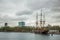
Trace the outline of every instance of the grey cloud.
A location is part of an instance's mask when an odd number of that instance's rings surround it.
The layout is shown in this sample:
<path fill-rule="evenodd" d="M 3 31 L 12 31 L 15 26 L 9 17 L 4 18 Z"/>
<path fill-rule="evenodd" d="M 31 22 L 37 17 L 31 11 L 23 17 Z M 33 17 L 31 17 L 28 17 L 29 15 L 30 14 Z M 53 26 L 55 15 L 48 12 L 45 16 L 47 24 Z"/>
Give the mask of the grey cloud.
<path fill-rule="evenodd" d="M 18 11 L 23 10 L 21 9 L 25 10 L 24 7 L 25 9 L 24 1 L 26 0 L 0 0 L 0 14 L 3 14 L 1 15 L 0 16 L 0 22 L 1 24 L 7 22 L 9 22 L 10 24 L 10 22 L 14 24 L 16 24 L 12 22 L 17 21 L 15 22 L 20 21 L 24 20 L 22 21 L 24 21 L 28 19 L 30 17 L 25 15 L 27 13 L 29 13 L 26 15 L 30 15 L 29 12 L 26 12 L 24 15 L 25 16 L 19 16 L 19 17 L 15 15 L 15 12 Z M 10 14 L 10 15 L 9 16 L 9 14 Z M 11 15 L 12 15 L 12 16 L 11 17 Z M 16 17 L 16 18 L 15 19 L 15 17 Z"/>
<path fill-rule="evenodd" d="M 26 11 L 18 12 L 16 14 L 17 16 L 28 15 L 32 15 L 33 12 L 31 11 L 24 10 Z"/>
<path fill-rule="evenodd" d="M 19 17 L 21 18 L 12 19 L 14 22 L 14 20 L 17 21 L 26 21 L 28 18 L 21 17 L 23 18 Z"/>
<path fill-rule="evenodd" d="M 56 7 L 60 7 L 60 0 L 55 0 L 56 2 L 54 6 Z"/>
<path fill-rule="evenodd" d="M 52 17 L 55 21 L 56 22 L 60 22 L 60 0 L 55 0 L 56 2 L 53 7 L 55 7 L 50 10 L 55 13 L 54 14 Z"/>
<path fill-rule="evenodd" d="M 54 16 L 51 17 L 54 21 L 55 22 L 59 23 L 60 21 L 60 0 L 54 0 L 56 1 L 52 8 L 51 7 L 51 11 L 53 14 L 52 15 Z"/>
<path fill-rule="evenodd" d="M 10 8 L 4 7 L 0 7 L 0 12 L 4 12 L 2 13 L 7 12 L 9 12 L 13 10 L 14 10 L 14 8 Z"/>
<path fill-rule="evenodd" d="M 60 19 L 60 15 L 54 15 L 53 18 L 59 20 Z"/>
<path fill-rule="evenodd" d="M 55 21 L 53 22 L 58 22 L 59 24 L 60 20 L 60 14 L 57 14 L 51 17 L 54 19 L 51 19 Z"/>
<path fill-rule="evenodd" d="M 54 22 L 60 23 L 60 19 L 58 20 L 57 20 Z"/>
<path fill-rule="evenodd" d="M 11 3 L 12 2 L 7 2 L 5 3 L 6 0 L 1 0 L 3 1 L 0 0 L 1 1 L 0 4 L 0 12 L 4 12 L 4 13 L 12 11 L 12 10 L 16 10 L 16 9 L 15 6 L 16 8 L 15 4 Z"/>
<path fill-rule="evenodd" d="M 54 4 L 53 8 L 50 10 L 53 12 L 60 12 L 60 0 L 55 0 L 56 2 Z"/>
<path fill-rule="evenodd" d="M 23 7 L 25 6 L 24 3 L 25 0 L 0 0 L 0 12 L 9 12 L 13 11 L 17 10 L 15 11 L 20 10 L 25 10 L 23 9 L 27 7 Z"/>
<path fill-rule="evenodd" d="M 29 19 L 29 17 L 25 15 L 21 16 L 20 16 L 16 18 L 11 19 L 14 21 L 14 20 L 17 21 L 27 21 L 25 20 Z"/>
<path fill-rule="evenodd" d="M 56 13 L 60 12 L 60 8 L 52 8 L 51 11 L 54 12 L 58 12 Z"/>
<path fill-rule="evenodd" d="M 4 15 L 4 16 L 0 16 L 0 20 L 2 24 L 2 22 L 6 22 L 9 21 L 10 23 L 11 21 L 21 21 L 22 20 L 26 21 L 27 19 L 30 20 L 29 17 L 30 15 L 32 15 L 32 18 L 30 16 L 31 20 L 36 20 L 34 19 L 35 16 L 32 11 L 26 10 L 25 9 L 30 9 L 33 10 L 35 12 L 37 10 L 41 9 L 41 8 L 51 8 L 51 12 L 50 13 L 48 13 L 47 20 L 49 16 L 51 17 L 51 20 L 48 20 L 49 21 L 53 20 L 53 21 L 59 21 L 60 20 L 60 15 L 58 15 L 56 16 L 56 15 L 54 16 L 54 14 L 52 14 L 52 12 L 57 12 L 56 14 L 60 11 L 60 8 L 59 7 L 60 7 L 60 0 L 0 0 L 0 14 Z M 8 14 L 11 14 L 10 16 L 5 14 L 8 12 Z M 10 17 L 12 14 L 13 13 L 13 16 L 12 17 Z M 51 15 L 55 17 L 51 17 Z M 25 11 L 23 11 L 24 9 Z M 16 18 L 13 18 L 16 17 Z M 25 4 L 26 3 L 26 5 Z M 18 12 L 16 13 L 16 12 Z M 26 8 L 25 8 L 26 7 Z M 25 9 L 24 8 L 25 8 Z M 16 10 L 16 11 L 15 11 Z M 20 11 L 20 12 L 19 11 Z M 22 11 L 22 12 L 21 11 Z M 2 14 L 3 13 L 3 14 Z M 50 14 L 51 13 L 51 14 Z M 16 15 L 15 15 L 16 14 Z M 32 15 L 33 14 L 33 15 Z M 34 15 L 34 16 L 33 15 Z"/>
<path fill-rule="evenodd" d="M 8 16 L 8 15 L 4 15 L 6 16 L 0 17 L 0 21 L 3 22 L 15 21 L 19 21 L 24 20 L 24 21 L 28 19 L 28 17 L 27 16 L 23 16 L 14 18 Z"/>
<path fill-rule="evenodd" d="M 0 0 L 0 4 L 2 1 L 3 0 Z"/>
<path fill-rule="evenodd" d="M 32 2 L 32 0 L 28 2 L 27 6 L 30 8 L 34 10 L 37 10 L 43 8 L 50 8 L 54 6 L 56 2 L 56 0 L 33 0 Z"/>
<path fill-rule="evenodd" d="M 0 3 L 5 2 L 3 3 L 8 2 L 10 2 L 13 3 L 11 2 L 16 3 L 21 2 L 25 0 L 0 0 Z"/>

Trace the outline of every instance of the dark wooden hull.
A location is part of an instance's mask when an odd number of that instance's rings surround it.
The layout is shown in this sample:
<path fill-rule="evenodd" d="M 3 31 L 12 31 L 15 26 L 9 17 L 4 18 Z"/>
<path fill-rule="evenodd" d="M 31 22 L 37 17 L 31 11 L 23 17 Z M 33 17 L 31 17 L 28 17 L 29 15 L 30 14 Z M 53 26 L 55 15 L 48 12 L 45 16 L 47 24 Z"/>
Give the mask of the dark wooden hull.
<path fill-rule="evenodd" d="M 34 33 L 39 34 L 48 34 L 48 31 L 42 31 L 44 32 L 37 31 L 39 32 L 35 31 Z"/>

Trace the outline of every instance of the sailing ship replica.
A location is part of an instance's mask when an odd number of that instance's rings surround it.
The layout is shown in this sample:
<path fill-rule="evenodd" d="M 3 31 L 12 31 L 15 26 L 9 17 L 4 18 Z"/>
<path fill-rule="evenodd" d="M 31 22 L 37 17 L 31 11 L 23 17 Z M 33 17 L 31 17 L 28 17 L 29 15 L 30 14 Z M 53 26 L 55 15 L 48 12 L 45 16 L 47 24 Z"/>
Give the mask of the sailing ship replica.
<path fill-rule="evenodd" d="M 36 28 L 34 29 L 34 33 L 43 34 L 48 34 L 48 30 L 45 26 L 45 13 L 43 16 L 42 11 L 41 9 L 40 20 L 40 27 L 38 27 L 38 12 L 36 15 Z"/>

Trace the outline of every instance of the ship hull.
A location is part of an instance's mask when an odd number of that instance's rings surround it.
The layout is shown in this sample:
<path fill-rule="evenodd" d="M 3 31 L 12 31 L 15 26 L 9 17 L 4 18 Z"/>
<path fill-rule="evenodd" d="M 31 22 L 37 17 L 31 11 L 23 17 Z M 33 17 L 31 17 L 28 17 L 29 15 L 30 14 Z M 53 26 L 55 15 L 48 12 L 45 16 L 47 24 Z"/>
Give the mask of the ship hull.
<path fill-rule="evenodd" d="M 42 31 L 44 32 L 40 31 L 34 31 L 35 34 L 48 34 L 48 31 Z"/>

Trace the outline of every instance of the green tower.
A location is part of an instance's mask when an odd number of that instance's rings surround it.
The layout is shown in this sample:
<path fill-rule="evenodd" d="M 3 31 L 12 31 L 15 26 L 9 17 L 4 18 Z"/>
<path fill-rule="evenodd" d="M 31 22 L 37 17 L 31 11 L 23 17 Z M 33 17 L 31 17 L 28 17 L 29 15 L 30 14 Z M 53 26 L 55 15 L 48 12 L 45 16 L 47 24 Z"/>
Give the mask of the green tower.
<path fill-rule="evenodd" d="M 24 27 L 25 26 L 25 22 L 18 22 L 18 23 L 20 27 Z"/>

